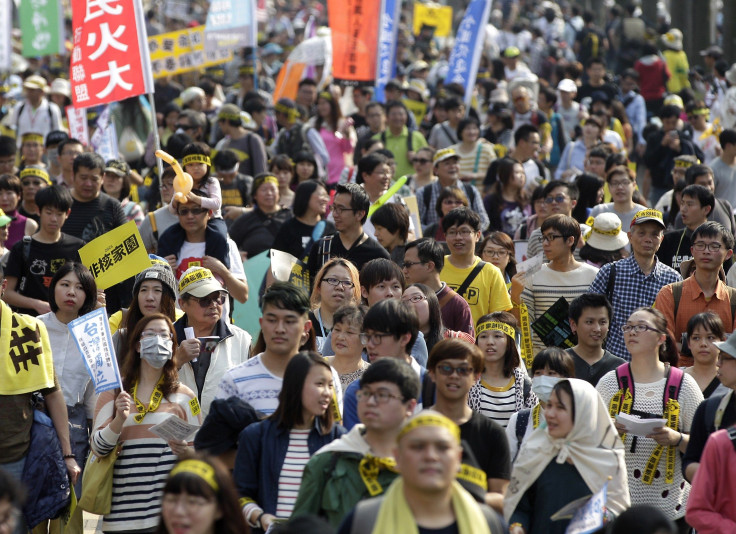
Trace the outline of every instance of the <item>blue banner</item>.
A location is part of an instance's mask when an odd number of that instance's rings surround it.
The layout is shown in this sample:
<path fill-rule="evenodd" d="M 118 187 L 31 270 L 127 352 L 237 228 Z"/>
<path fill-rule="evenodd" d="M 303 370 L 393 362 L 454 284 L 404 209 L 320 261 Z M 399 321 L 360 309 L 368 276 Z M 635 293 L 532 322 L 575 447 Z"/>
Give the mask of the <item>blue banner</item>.
<path fill-rule="evenodd" d="M 211 50 L 226 49 L 233 50 L 244 47 L 257 47 L 257 41 L 256 0 L 217 0 L 210 3 L 205 30 L 205 53 Z"/>
<path fill-rule="evenodd" d="M 466 108 L 470 105 L 484 43 L 486 25 L 489 17 L 492 0 L 472 0 L 467 9 L 457 32 L 454 46 L 450 57 L 448 71 L 445 82 L 446 84 L 455 83 L 461 84 L 465 90 L 465 100 Z"/>
<path fill-rule="evenodd" d="M 376 79 L 374 95 L 374 99 L 379 102 L 385 102 L 385 86 L 391 79 L 395 77 L 396 69 L 396 46 L 401 3 L 402 0 L 382 0 L 381 13 L 381 26 L 379 30 L 379 41 Z"/>

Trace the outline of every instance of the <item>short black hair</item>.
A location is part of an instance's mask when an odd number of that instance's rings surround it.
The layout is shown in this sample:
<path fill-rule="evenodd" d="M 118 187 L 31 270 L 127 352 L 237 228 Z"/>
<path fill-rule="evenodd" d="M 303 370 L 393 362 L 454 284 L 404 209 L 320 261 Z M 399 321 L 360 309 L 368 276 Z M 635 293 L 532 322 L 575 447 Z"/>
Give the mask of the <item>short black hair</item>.
<path fill-rule="evenodd" d="M 701 207 L 702 208 L 708 206 L 711 208 L 711 213 L 715 205 L 715 196 L 710 190 L 703 186 L 692 184 L 694 185 L 689 185 L 682 190 L 681 196 L 683 197 L 687 196 L 694 199 L 697 199 Z"/>
<path fill-rule="evenodd" d="M 604 67 L 605 69 L 606 65 L 606 64 L 604 60 L 600 57 L 593 57 L 588 61 L 586 65 L 586 69 L 596 64 L 598 64 Z M 593 20 L 592 18 L 591 21 Z"/>
<path fill-rule="evenodd" d="M 356 211 L 363 211 L 364 215 L 361 220 L 361 224 L 364 224 L 367 219 L 368 211 L 370 207 L 370 198 L 363 188 L 359 184 L 353 183 L 349 183 L 347 184 L 338 184 L 336 188 L 336 195 L 343 194 L 347 194 L 351 196 L 350 208 Z"/>
<path fill-rule="evenodd" d="M 724 129 L 719 136 L 719 141 L 722 148 L 724 148 L 728 144 L 736 144 L 736 129 Z"/>
<path fill-rule="evenodd" d="M 687 169 L 685 176 L 685 180 L 688 185 L 693 185 L 697 177 L 704 175 L 709 175 L 714 178 L 713 170 L 707 165 L 703 164 L 694 164 Z"/>
<path fill-rule="evenodd" d="M 15 156 L 17 151 L 16 142 L 12 137 L 4 135 L 0 136 L 0 157 Z"/>
<path fill-rule="evenodd" d="M 481 230 L 481 223 L 480 216 L 468 207 L 461 206 L 453 209 L 442 219 L 442 227 L 444 232 L 447 233 L 448 229 L 453 226 L 459 226 L 463 224 L 467 224 L 476 232 Z"/>
<path fill-rule="evenodd" d="M 394 358 L 380 358 L 366 369 L 359 381 L 360 388 L 379 382 L 387 382 L 395 384 L 399 389 L 403 398 L 403 402 L 418 398 L 420 391 L 420 382 L 417 374 L 411 366 L 407 363 Z"/>
<path fill-rule="evenodd" d="M 597 146 L 591 149 L 588 154 L 588 157 L 591 158 L 593 157 L 602 159 L 606 161 L 611 154 L 611 150 L 602 145 L 601 146 Z"/>
<path fill-rule="evenodd" d="M 519 127 L 514 134 L 514 142 L 518 145 L 520 141 L 528 141 L 530 135 L 535 134 L 540 134 L 539 129 L 533 125 L 529 124 L 524 124 Z"/>
<path fill-rule="evenodd" d="M 553 180 L 545 185 L 542 194 L 544 198 L 545 198 L 553 192 L 556 188 L 563 187 L 567 189 L 568 196 L 573 200 L 578 200 L 579 196 L 579 191 L 577 187 L 574 183 L 570 183 L 560 180 Z"/>
<path fill-rule="evenodd" d="M 302 88 L 301 87 L 306 85 L 315 86 L 315 87 L 318 85 L 316 81 L 312 78 L 307 77 L 307 78 L 302 79 L 298 84 L 298 88 Z"/>
<path fill-rule="evenodd" d="M 409 215 L 407 210 L 402 204 L 395 202 L 388 202 L 376 210 L 371 217 L 371 222 L 374 226 L 382 226 L 392 234 L 398 233 L 399 237 L 404 244 L 407 240 L 410 223 Z M 295 208 L 294 213 L 296 216 Z"/>
<path fill-rule="evenodd" d="M 105 168 L 105 161 L 99 154 L 92 152 L 85 152 L 75 157 L 73 164 L 73 171 L 75 175 L 82 167 L 92 170 L 99 169 L 102 174 Z"/>
<path fill-rule="evenodd" d="M 456 132 L 458 139 L 462 140 L 462 131 L 470 125 L 475 124 L 480 130 L 480 123 L 478 119 L 474 116 L 470 116 L 464 118 L 459 121 L 458 126 Z"/>
<path fill-rule="evenodd" d="M 442 271 L 444 264 L 444 248 L 435 239 L 424 237 L 407 243 L 405 247 L 405 252 L 412 248 L 416 248 L 418 257 L 420 261 L 425 262 L 433 261 L 434 265 L 434 269 L 438 274 Z"/>
<path fill-rule="evenodd" d="M 370 329 L 374 331 L 393 335 L 397 339 L 407 333 L 412 334 L 406 348 L 406 354 L 410 353 L 418 336 L 419 328 L 419 322 L 415 311 L 407 304 L 397 299 L 384 299 L 370 307 L 363 321 L 363 331 Z"/>
<path fill-rule="evenodd" d="M 707 221 L 696 228 L 691 237 L 691 243 L 694 243 L 698 237 L 720 238 L 726 248 L 730 250 L 734 248 L 734 237 L 730 230 L 729 230 L 720 223 L 713 221 Z"/>
<path fill-rule="evenodd" d="M 393 108 L 398 108 L 396 107 L 403 109 L 407 114 L 408 116 L 408 110 L 406 106 L 403 102 L 397 100 L 393 100 L 388 102 L 387 102 L 385 106 L 386 115 L 388 115 Z"/>
<path fill-rule="evenodd" d="M 52 312 L 56 313 L 59 308 L 55 298 L 55 289 L 59 280 L 71 272 L 74 272 L 79 280 L 85 294 L 85 299 L 79 311 L 80 316 L 87 314 L 95 309 L 97 301 L 97 288 L 95 280 L 90 271 L 81 262 L 67 261 L 57 270 L 50 283 L 48 292 L 49 305 Z"/>
<path fill-rule="evenodd" d="M 326 186 L 321 181 L 309 179 L 299 184 L 296 189 L 292 209 L 294 217 L 301 217 L 305 215 L 308 209 L 312 194 L 320 187 L 326 189 Z"/>
<path fill-rule="evenodd" d="M 266 104 L 261 98 L 248 98 L 243 104 L 242 110 L 252 115 L 254 113 L 266 111 L 268 110 L 268 106 Z"/>
<path fill-rule="evenodd" d="M 583 312 L 587 308 L 606 308 L 608 316 L 610 322 L 612 318 L 612 306 L 608 299 L 605 295 L 597 293 L 584 293 L 572 300 L 569 306 L 569 318 L 576 322 L 579 320 Z"/>
<path fill-rule="evenodd" d="M 388 159 L 386 156 L 376 152 L 372 153 L 362 157 L 359 161 L 357 167 L 356 183 L 361 184 L 364 182 L 363 178 L 363 174 L 371 174 L 380 164 L 388 164 Z"/>
<path fill-rule="evenodd" d="M 574 361 L 571 355 L 566 351 L 558 347 L 550 347 L 544 349 L 535 355 L 532 363 L 532 367 L 531 371 L 532 375 L 537 371 L 542 370 L 547 366 L 551 370 L 556 372 L 562 376 L 569 378 L 575 378 L 575 370 Z"/>
<path fill-rule="evenodd" d="M 581 236 L 580 224 L 573 217 L 561 214 L 555 214 L 546 218 L 539 229 L 542 233 L 549 229 L 553 229 L 559 232 L 566 239 L 569 237 L 574 237 L 574 241 L 570 248 L 573 253 Z"/>
<path fill-rule="evenodd" d="M 61 154 L 66 147 L 70 145 L 78 145 L 82 147 L 83 147 L 83 143 L 79 140 L 75 138 L 68 138 L 60 142 L 57 147 L 58 154 L 61 155 Z"/>
<path fill-rule="evenodd" d="M 539 90 L 539 94 L 543 94 L 547 102 L 553 105 L 557 102 L 557 92 L 550 87 L 541 86 Z"/>
<path fill-rule="evenodd" d="M 68 188 L 58 185 L 55 185 L 39 189 L 35 195 L 35 202 L 40 212 L 46 207 L 50 207 L 66 213 L 72 207 L 73 199 Z"/>
<path fill-rule="evenodd" d="M 665 105 L 660 109 L 659 116 L 660 119 L 665 119 L 675 117 L 679 117 L 681 113 L 681 109 L 677 106 L 669 104 L 671 105 Z"/>
<path fill-rule="evenodd" d="M 459 109 L 459 108 L 464 106 L 464 102 L 459 98 L 454 96 L 450 96 L 442 101 L 442 108 L 447 111 L 455 109 Z"/>
<path fill-rule="evenodd" d="M 261 309 L 264 311 L 267 305 L 271 305 L 279 309 L 285 310 L 294 311 L 302 315 L 307 315 L 310 309 L 310 304 L 309 297 L 304 290 L 290 283 L 277 281 L 272 284 L 265 292 L 261 298 Z"/>
<path fill-rule="evenodd" d="M 382 282 L 387 282 L 396 279 L 401 285 L 403 292 L 406 287 L 406 281 L 402 269 L 394 262 L 385 258 L 374 258 L 363 265 L 360 271 L 359 277 L 360 285 L 368 290 Z"/>
<path fill-rule="evenodd" d="M 235 152 L 229 149 L 225 149 L 217 152 L 212 160 L 213 165 L 216 170 L 229 170 L 235 167 L 240 161 L 240 160 Z"/>

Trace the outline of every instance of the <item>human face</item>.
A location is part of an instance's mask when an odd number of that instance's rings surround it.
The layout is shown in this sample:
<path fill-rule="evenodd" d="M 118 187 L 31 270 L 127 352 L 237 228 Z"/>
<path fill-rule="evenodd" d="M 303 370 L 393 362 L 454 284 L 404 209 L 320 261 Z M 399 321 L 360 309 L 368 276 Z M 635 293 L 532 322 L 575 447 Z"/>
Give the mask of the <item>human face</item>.
<path fill-rule="evenodd" d="M 542 233 L 542 247 L 546 257 L 551 261 L 562 260 L 572 255 L 571 246 L 574 238 L 561 235 L 558 230 L 551 228 Z"/>
<path fill-rule="evenodd" d="M 339 307 L 345 304 L 349 304 L 353 302 L 353 281 L 349 271 L 343 265 L 335 265 L 326 272 L 319 286 L 321 306 L 327 309 L 328 311 L 333 312 Z M 327 282 L 327 279 L 335 279 L 341 282 L 336 287 Z"/>
<path fill-rule="evenodd" d="M 402 240 L 399 235 L 400 232 L 392 233 L 384 227 L 379 225 L 374 225 L 374 236 L 380 245 L 390 252 L 397 246 L 402 244 Z"/>
<path fill-rule="evenodd" d="M 361 286 L 361 295 L 367 300 L 369 307 L 381 300 L 393 298 L 400 299 L 403 292 L 400 281 L 395 278 L 394 279 L 381 281 L 369 289 Z"/>
<path fill-rule="evenodd" d="M 689 347 L 696 362 L 709 367 L 715 363 L 720 351 L 713 343 L 721 340 L 713 333 L 702 325 L 698 325 L 693 331 L 688 340 Z"/>
<path fill-rule="evenodd" d="M 266 346 L 267 352 L 280 356 L 289 357 L 297 353 L 299 348 L 307 338 L 311 327 L 311 322 L 305 314 L 300 314 L 296 311 L 281 309 L 268 304 L 263 311 L 263 315 L 259 320 Z"/>
<path fill-rule="evenodd" d="M 50 206 L 45 206 L 40 212 L 40 226 L 43 231 L 50 233 L 54 233 L 60 231 L 69 215 L 70 211 L 65 212 Z"/>
<path fill-rule="evenodd" d="M 412 160 L 412 164 L 414 169 L 417 174 L 424 175 L 431 173 L 431 167 L 432 159 L 427 151 L 418 151 Z"/>
<path fill-rule="evenodd" d="M 106 193 L 114 198 L 119 198 L 120 192 L 122 191 L 123 183 L 123 176 L 120 176 L 112 172 L 103 172 L 103 186 Z"/>
<path fill-rule="evenodd" d="M 661 226 L 654 222 L 645 222 L 634 226 L 628 233 L 629 238 L 634 254 L 641 257 L 651 257 L 656 253 L 660 246 L 663 239 L 663 230 Z"/>
<path fill-rule="evenodd" d="M 510 253 L 506 248 L 488 240 L 481 253 L 481 257 L 484 261 L 489 262 L 496 266 L 503 273 L 506 269 L 510 260 Z"/>
<path fill-rule="evenodd" d="M 13 174 L 14 167 L 15 163 L 15 156 L 11 155 L 12 156 L 7 156 L 0 158 L 0 173 L 5 174 Z"/>
<path fill-rule="evenodd" d="M 721 351 L 717 359 L 718 370 L 717 374 L 721 384 L 731 389 L 736 389 L 736 359 L 732 356 L 722 351 Z"/>
<path fill-rule="evenodd" d="M 587 68 L 587 73 L 592 82 L 597 85 L 602 80 L 605 73 L 605 68 L 600 64 L 595 63 Z"/>
<path fill-rule="evenodd" d="M 566 187 L 559 187 L 554 189 L 546 196 L 545 201 L 548 215 L 561 214 L 570 216 L 574 207 L 576 204 L 576 200 L 571 199 Z M 552 202 L 548 202 L 551 198 Z"/>
<path fill-rule="evenodd" d="M 347 193 L 336 194 L 333 204 L 332 212 L 335 226 L 337 230 L 343 232 L 352 229 L 361 224 L 361 220 L 365 212 L 353 210 L 351 207 L 352 196 Z"/>
<path fill-rule="evenodd" d="M 88 202 L 93 200 L 99 196 L 101 190 L 102 180 L 102 173 L 100 169 L 91 169 L 84 167 L 80 167 L 74 175 L 73 183 L 75 196 L 82 202 Z"/>
<path fill-rule="evenodd" d="M 308 209 L 314 213 L 324 217 L 326 213 L 329 200 L 329 196 L 326 191 L 323 187 L 317 187 L 310 197 L 308 205 Z"/>
<path fill-rule="evenodd" d="M 331 114 L 331 108 L 330 104 L 326 99 L 322 98 L 318 98 L 317 103 L 317 112 L 321 118 L 325 119 L 329 119 Z"/>
<path fill-rule="evenodd" d="M 412 415 L 415 404 L 415 400 L 404 401 L 399 387 L 394 382 L 378 381 L 364 386 L 361 391 L 368 393 L 383 393 L 389 395 L 388 400 L 385 404 L 379 403 L 375 396 L 367 396 L 358 401 L 357 406 L 358 417 L 369 432 L 380 433 L 397 431 L 405 419 Z"/>
<path fill-rule="evenodd" d="M 609 182 L 609 189 L 611 192 L 614 202 L 627 202 L 632 199 L 633 193 L 635 188 L 635 184 L 627 175 L 621 174 L 614 174 Z M 591 158 L 595 160 L 600 158 Z"/>
<path fill-rule="evenodd" d="M 420 330 L 424 331 L 428 329 L 429 325 L 429 304 L 427 298 L 421 290 L 417 287 L 408 287 L 400 299 L 411 306 L 412 306 L 416 313 L 419 320 Z"/>
<path fill-rule="evenodd" d="M 162 503 L 162 517 L 168 533 L 175 534 L 213 534 L 215 522 L 222 517 L 222 512 L 214 499 L 208 499 L 202 496 L 183 493 L 177 494 L 168 493 L 163 496 Z"/>
<path fill-rule="evenodd" d="M 389 127 L 393 130 L 398 131 L 402 129 L 406 124 L 407 118 L 407 113 L 403 108 L 399 107 L 393 107 L 388 113 L 387 119 Z"/>
<path fill-rule="evenodd" d="M 530 158 L 534 158 L 538 157 L 538 154 L 541 147 L 541 138 L 539 134 L 535 133 L 530 133 L 527 140 L 521 140 L 517 147 L 521 149 L 521 153 L 519 157 L 524 161 Z"/>
<path fill-rule="evenodd" d="M 314 104 L 317 96 L 317 87 L 312 85 L 304 85 L 298 89 L 296 100 L 300 105 L 307 107 L 307 109 L 311 108 Z"/>
<path fill-rule="evenodd" d="M 691 251 L 697 269 L 712 271 L 713 270 L 718 271 L 724 262 L 732 256 L 733 251 L 725 248 L 722 240 L 718 237 L 712 237 L 698 236 L 696 239 L 692 240 Z M 709 247 L 721 246 L 718 250 L 714 250 Z M 698 250 L 698 246 L 705 246 L 704 250 Z"/>
<path fill-rule="evenodd" d="M 434 370 L 429 371 L 430 375 L 436 386 L 438 396 L 448 401 L 460 401 L 464 402 L 470 389 L 479 377 L 479 373 L 474 372 L 471 362 L 466 359 L 443 359 L 437 365 Z M 452 374 L 447 377 L 445 368 L 453 368 Z"/>
<path fill-rule="evenodd" d="M 27 164 L 35 164 L 40 162 L 42 156 L 44 151 L 43 145 L 37 142 L 29 142 L 27 141 L 22 144 L 21 151 L 23 158 Z"/>
<path fill-rule="evenodd" d="M 512 92 L 513 105 L 516 111 L 521 114 L 527 113 L 530 109 L 530 104 L 531 102 L 529 94 L 527 91 L 518 89 Z"/>
<path fill-rule="evenodd" d="M 600 177 L 605 177 L 605 159 L 601 158 L 593 157 L 588 157 L 584 165 L 585 169 L 584 170 Z"/>
<path fill-rule="evenodd" d="M 573 332 L 577 334 L 579 344 L 585 347 L 592 348 L 600 348 L 607 337 L 610 321 L 606 307 L 600 307 L 598 308 L 584 308 L 577 322 L 570 319 L 570 324 Z"/>
<path fill-rule="evenodd" d="M 160 312 L 161 308 L 161 303 L 163 292 L 163 288 L 161 282 L 157 280 L 148 280 L 142 282 L 138 293 L 138 303 L 141 313 L 145 316 Z"/>
<path fill-rule="evenodd" d="M 257 205 L 260 210 L 267 213 L 276 210 L 279 199 L 279 193 L 277 185 L 272 183 L 263 183 L 256 191 L 254 198 Z"/>
<path fill-rule="evenodd" d="M 589 143 L 595 140 L 600 138 L 601 131 L 597 124 L 591 121 L 587 121 L 583 127 L 583 135 L 585 140 Z"/>
<path fill-rule="evenodd" d="M 194 326 L 213 327 L 222 316 L 223 304 L 216 298 L 220 292 L 214 292 L 203 299 L 209 299 L 209 306 L 203 308 L 200 304 L 199 299 L 193 297 L 183 298 L 179 299 L 180 307 L 187 316 L 190 326 Z"/>
<path fill-rule="evenodd" d="M 277 178 L 279 184 L 278 186 L 279 190 L 284 190 L 288 188 L 293 177 L 293 173 L 291 169 L 274 169 L 272 171 Z"/>
<path fill-rule="evenodd" d="M 321 417 L 329 407 L 333 396 L 333 384 L 331 372 L 327 367 L 315 363 L 310 369 L 305 379 L 302 391 L 302 420 L 306 423 L 310 422 L 316 417 Z"/>
<path fill-rule="evenodd" d="M 59 310 L 70 315 L 77 316 L 79 311 L 83 305 L 86 297 L 84 289 L 77 275 L 72 271 L 67 274 L 58 281 L 54 290 L 54 298 Z"/>
<path fill-rule="evenodd" d="M 359 358 L 362 353 L 363 347 L 360 341 L 360 325 L 356 324 L 350 324 L 344 321 L 333 325 L 331 341 L 333 351 L 337 358 L 341 358 L 350 359 Z"/>
<path fill-rule="evenodd" d="M 551 394 L 548 402 L 546 405 L 544 413 L 549 436 L 554 439 L 560 439 L 564 438 L 572 431 L 574 424 L 572 409 L 573 409 L 573 401 L 569 394 L 556 388 Z"/>
<path fill-rule="evenodd" d="M 189 173 L 192 177 L 194 184 L 198 184 L 203 178 L 207 172 L 208 166 L 204 163 L 189 163 L 184 168 L 185 172 Z"/>
<path fill-rule="evenodd" d="M 174 191 L 173 186 L 173 179 L 167 178 L 163 180 L 161 187 L 161 191 L 162 203 L 166 204 L 170 203 L 173 196 Z"/>
<path fill-rule="evenodd" d="M 383 163 L 376 166 L 370 174 L 366 173 L 363 173 L 364 186 L 367 193 L 372 197 L 381 194 L 387 190 L 391 181 L 391 170 L 388 164 Z"/>
<path fill-rule="evenodd" d="M 7 189 L 2 189 L 0 192 L 0 207 L 7 215 L 7 213 L 15 211 L 18 205 L 20 200 L 20 196 L 13 190 Z"/>
<path fill-rule="evenodd" d="M 59 155 L 59 159 L 62 171 L 69 172 L 73 172 L 73 162 L 75 158 L 79 155 L 83 153 L 83 146 L 80 144 L 66 144 L 63 149 L 63 151 Z"/>
<path fill-rule="evenodd" d="M 457 124 L 465 115 L 465 109 L 463 105 L 459 107 L 454 109 L 448 110 L 447 119 L 453 124 Z"/>
<path fill-rule="evenodd" d="M 443 213 L 443 216 L 450 212 L 454 208 L 464 205 L 461 199 L 457 197 L 453 196 L 448 196 L 442 200 L 441 209 Z"/>
<path fill-rule="evenodd" d="M 402 359 L 406 357 L 406 346 L 412 334 L 407 333 L 397 338 L 394 335 L 367 329 L 363 332 L 368 340 L 364 345 L 370 363 L 373 363 L 379 359 L 385 357 L 390 357 Z"/>
<path fill-rule="evenodd" d="M 300 182 L 311 178 L 314 172 L 315 166 L 311 162 L 307 161 L 301 161 L 296 164 L 296 173 L 298 178 Z"/>
<path fill-rule="evenodd" d="M 665 339 L 665 334 L 658 331 L 652 320 L 652 315 L 644 311 L 637 311 L 630 316 L 626 324 L 632 326 L 644 326 L 649 328 L 645 331 L 639 332 L 630 331 L 623 334 L 626 347 L 632 355 L 639 354 L 650 356 L 658 353 L 658 349 Z"/>
<path fill-rule="evenodd" d="M 481 231 L 474 231 L 472 227 L 465 223 L 459 226 L 455 224 L 449 228 L 446 233 L 446 241 L 451 254 L 460 255 L 474 254 L 476 244 L 481 235 Z"/>
<path fill-rule="evenodd" d="M 715 186 L 712 174 L 707 173 L 697 176 L 694 181 L 694 185 L 700 185 L 707 188 L 712 192 L 716 191 L 715 190 Z"/>
<path fill-rule="evenodd" d="M 700 202 L 697 197 L 693 197 L 688 195 L 683 195 L 680 202 L 680 212 L 682 216 L 683 223 L 691 229 L 695 228 L 707 220 L 708 213 L 710 212 L 710 206 L 701 206 Z"/>
<path fill-rule="evenodd" d="M 622 77 L 620 84 L 622 92 L 625 95 L 636 88 L 637 84 L 633 78 L 629 77 Z"/>
<path fill-rule="evenodd" d="M 367 111 L 366 116 L 366 121 L 370 129 L 374 132 L 378 132 L 384 129 L 386 120 L 385 114 L 383 110 L 380 106 L 373 106 Z"/>
<path fill-rule="evenodd" d="M 422 263 L 418 255 L 416 247 L 412 247 L 404 253 L 404 261 L 403 272 L 407 284 L 422 283 L 428 279 L 430 274 L 430 266 L 426 263 Z"/>
<path fill-rule="evenodd" d="M 485 363 L 489 365 L 496 365 L 504 360 L 508 343 L 508 336 L 503 332 L 495 330 L 487 330 L 480 333 L 476 338 L 476 343 L 483 353 Z"/>
<path fill-rule="evenodd" d="M 676 132 L 676 130 L 679 118 L 678 116 L 670 116 L 672 117 L 663 118 L 661 119 L 662 125 L 662 130 L 667 133 Z"/>
<path fill-rule="evenodd" d="M 459 177 L 459 157 L 451 157 L 439 162 L 435 166 L 435 173 L 443 186 L 453 185 Z"/>
<path fill-rule="evenodd" d="M 191 202 L 186 204 L 179 204 L 177 209 L 178 213 L 179 222 L 184 230 L 191 233 L 201 231 L 205 229 L 211 213 L 207 209 L 194 205 Z"/>
<path fill-rule="evenodd" d="M 523 189 L 526 183 L 526 178 L 524 169 L 522 165 L 517 163 L 513 168 L 513 172 L 510 180 L 509 181 L 509 185 L 519 190 Z"/>
<path fill-rule="evenodd" d="M 35 202 L 35 195 L 37 191 L 44 188 L 48 185 L 43 179 L 31 176 L 28 176 L 23 179 L 22 184 L 22 189 L 23 197 L 26 201 Z"/>
<path fill-rule="evenodd" d="M 451 486 L 459 469 L 462 453 L 462 449 L 448 429 L 436 426 L 420 426 L 403 436 L 397 447 L 396 453 L 397 467 L 406 486 L 422 492 L 431 494 L 444 492 Z"/>

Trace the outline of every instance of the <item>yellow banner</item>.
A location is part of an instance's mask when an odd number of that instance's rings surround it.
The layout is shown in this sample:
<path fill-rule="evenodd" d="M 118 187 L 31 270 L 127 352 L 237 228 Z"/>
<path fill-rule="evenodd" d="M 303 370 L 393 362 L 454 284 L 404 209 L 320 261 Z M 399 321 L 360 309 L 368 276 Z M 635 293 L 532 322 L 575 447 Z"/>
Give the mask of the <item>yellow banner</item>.
<path fill-rule="evenodd" d="M 204 37 L 205 24 L 191 28 L 150 36 L 148 40 L 148 45 L 154 78 L 159 78 L 191 71 L 231 61 L 233 57 L 232 51 L 227 49 L 221 49 L 205 54 Z"/>
<path fill-rule="evenodd" d="M 96 281 L 98 289 L 106 289 L 131 277 L 151 266 L 151 261 L 147 253 L 141 237 L 134 221 L 129 222 L 95 239 L 80 249 L 79 253 L 82 263 L 89 268 Z"/>
<path fill-rule="evenodd" d="M 404 98 L 402 101 L 410 111 L 414 114 L 417 124 L 417 125 L 421 124 L 424 118 L 427 113 L 427 104 L 423 102 L 408 99 Z"/>
<path fill-rule="evenodd" d="M 435 4 L 422 4 L 416 1 L 414 5 L 413 26 L 413 34 L 418 36 L 423 25 L 435 27 L 434 37 L 445 37 L 450 35 L 452 23 L 453 12 L 452 7 Z"/>

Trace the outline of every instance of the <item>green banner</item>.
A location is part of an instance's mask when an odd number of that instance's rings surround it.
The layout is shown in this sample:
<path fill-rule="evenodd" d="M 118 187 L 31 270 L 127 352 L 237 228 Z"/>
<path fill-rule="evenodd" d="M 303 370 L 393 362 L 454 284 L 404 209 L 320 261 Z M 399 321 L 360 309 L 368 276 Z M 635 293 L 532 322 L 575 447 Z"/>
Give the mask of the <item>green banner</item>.
<path fill-rule="evenodd" d="M 22 34 L 22 55 L 26 57 L 35 57 L 58 54 L 63 51 L 63 14 L 60 0 L 20 0 L 19 13 L 20 26 Z"/>

